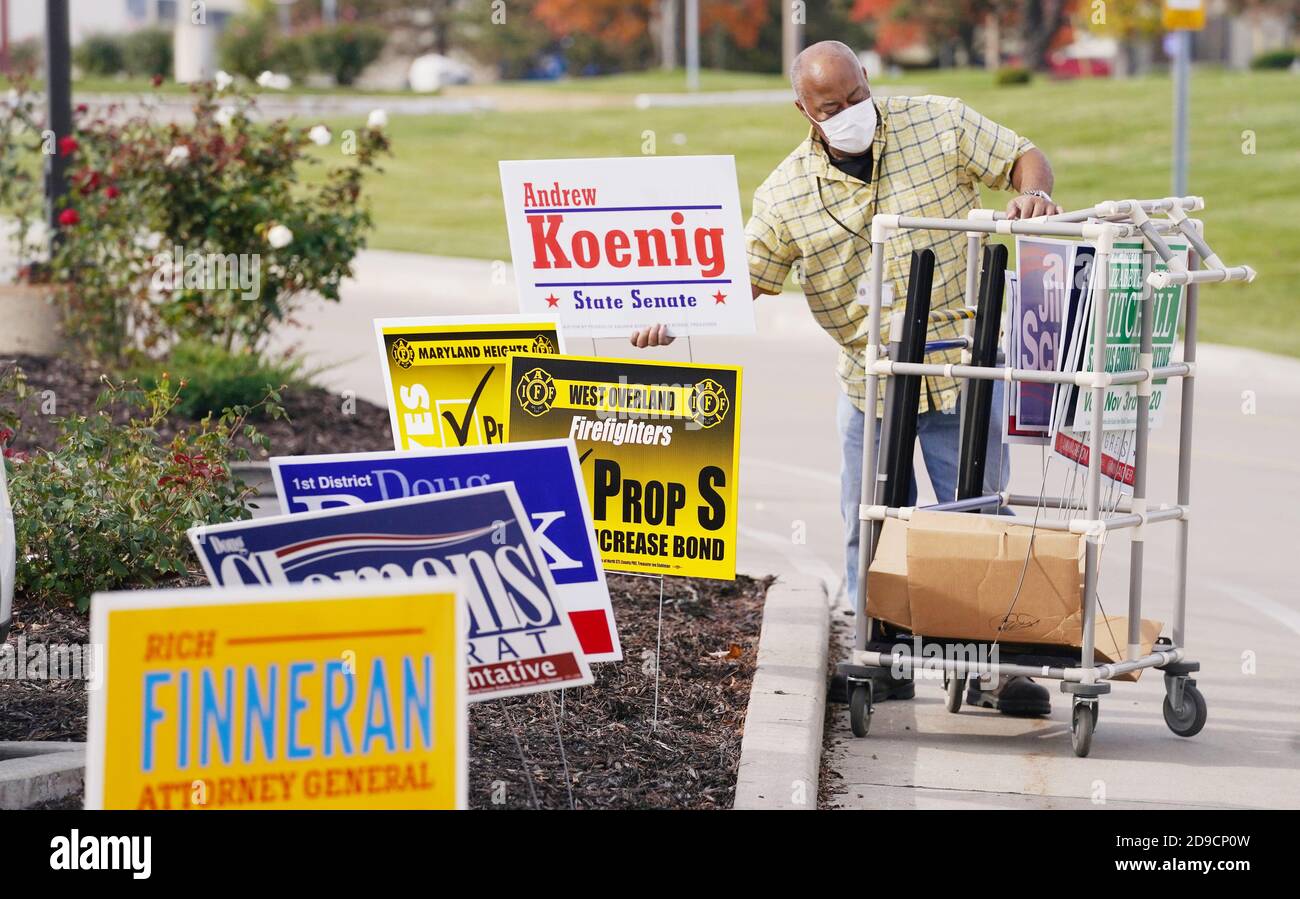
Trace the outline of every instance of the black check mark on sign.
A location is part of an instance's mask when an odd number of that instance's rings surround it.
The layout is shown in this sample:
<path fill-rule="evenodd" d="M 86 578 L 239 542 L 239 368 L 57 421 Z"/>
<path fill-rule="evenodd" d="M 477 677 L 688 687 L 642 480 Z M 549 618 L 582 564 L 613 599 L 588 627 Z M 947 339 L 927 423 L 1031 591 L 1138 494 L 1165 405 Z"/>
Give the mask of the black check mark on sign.
<path fill-rule="evenodd" d="M 464 418 L 462 422 L 458 422 L 450 410 L 445 411 L 441 414 L 446 420 L 456 436 L 459 446 L 466 446 L 470 426 L 473 421 L 477 404 L 487 383 L 495 370 L 495 366 L 491 366 L 481 379 L 468 404 Z"/>

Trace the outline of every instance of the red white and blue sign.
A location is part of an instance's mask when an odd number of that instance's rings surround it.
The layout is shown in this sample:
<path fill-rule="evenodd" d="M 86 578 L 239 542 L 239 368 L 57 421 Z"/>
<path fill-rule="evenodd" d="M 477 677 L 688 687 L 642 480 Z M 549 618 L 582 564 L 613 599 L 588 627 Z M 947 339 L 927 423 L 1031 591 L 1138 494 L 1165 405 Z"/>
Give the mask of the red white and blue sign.
<path fill-rule="evenodd" d="M 461 579 L 466 606 L 468 695 L 472 701 L 593 683 L 591 671 L 569 620 L 559 604 L 556 586 L 512 482 L 355 506 L 193 528 L 187 533 L 210 581 L 218 587 L 301 583 L 330 584 L 450 576 Z"/>
<path fill-rule="evenodd" d="M 665 324 L 673 336 L 753 334 L 755 326 L 734 158 L 730 156 L 647 156 L 626 158 L 501 161 L 500 174 L 521 312 L 558 314 L 567 337 L 621 337 L 645 326 Z"/>
<path fill-rule="evenodd" d="M 461 488 L 513 482 L 557 587 L 559 599 L 568 614 L 588 662 L 619 661 L 623 656 L 573 440 L 561 439 L 484 446 L 271 458 L 270 464 L 282 510 L 295 514 L 440 493 Z"/>

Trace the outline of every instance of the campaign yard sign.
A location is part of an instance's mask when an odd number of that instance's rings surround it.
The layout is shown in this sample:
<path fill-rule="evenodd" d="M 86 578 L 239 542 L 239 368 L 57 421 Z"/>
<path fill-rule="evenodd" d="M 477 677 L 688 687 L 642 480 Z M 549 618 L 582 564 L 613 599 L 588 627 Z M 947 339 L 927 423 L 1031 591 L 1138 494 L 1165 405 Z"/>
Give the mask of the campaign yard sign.
<path fill-rule="evenodd" d="M 1016 241 L 1018 299 L 1012 307 L 1016 368 L 1053 372 L 1058 369 L 1058 359 L 1071 286 L 1070 276 L 1074 269 L 1075 242 L 1042 238 L 1018 237 Z M 1018 429 L 1038 431 L 1044 438 L 1051 424 L 1054 384 L 1024 382 L 1014 385 L 1016 400 L 1013 406 L 1015 424 Z"/>
<path fill-rule="evenodd" d="M 578 636 L 584 654 L 590 662 L 622 660 L 622 653 L 602 563 L 596 546 L 586 494 L 572 440 L 565 439 L 478 447 L 271 458 L 270 463 L 282 509 L 293 514 L 430 494 L 466 487 L 513 482 L 558 589 L 559 599 Z"/>
<path fill-rule="evenodd" d="M 95 594 L 91 604 L 91 642 L 103 648 L 102 686 L 90 691 L 85 804 L 90 809 L 449 809 L 467 806 L 467 719 L 460 582 L 443 578 L 360 583 L 139 591 Z"/>
<path fill-rule="evenodd" d="M 512 483 L 502 483 L 358 506 L 191 528 L 188 535 L 210 581 L 217 586 L 300 583 L 361 583 L 435 576 L 459 576 L 463 582 L 462 597 L 467 609 L 467 676 L 470 701 L 590 684 L 593 678 L 571 624 L 559 605 L 556 585 Z"/>
<path fill-rule="evenodd" d="M 503 372 L 506 359 L 513 352 L 563 353 L 564 345 L 555 314 L 530 316 L 504 315 L 465 317 L 424 317 L 375 319 L 374 327 L 385 383 L 395 449 L 484 445 L 504 442 Z"/>
<path fill-rule="evenodd" d="M 741 402 L 741 371 L 740 367 L 524 354 L 512 357 L 509 381 L 509 432 L 511 441 L 570 436 L 576 443 L 593 516 L 597 544 L 607 570 L 734 579 L 737 541 L 739 429 Z"/>
<path fill-rule="evenodd" d="M 1139 369 L 1141 306 L 1147 273 L 1168 268 L 1142 240 L 1115 242 L 1110 267 L 1110 294 L 1107 313 L 1106 371 L 1112 372 Z M 1154 366 L 1169 365 L 1180 318 L 1183 287 L 1179 284 L 1152 291 L 1152 349 Z M 1138 398 L 1137 385 L 1109 386 L 1104 395 L 1103 427 L 1109 430 L 1134 428 L 1136 424 Z M 1157 428 L 1162 422 L 1167 379 L 1160 379 L 1153 383 L 1149 404 L 1149 424 Z M 1090 428 L 1093 399 L 1091 391 L 1080 391 L 1072 426 L 1075 431 Z M 1083 372 L 1092 370 L 1095 329 L 1092 321 L 1096 304 L 1091 306 L 1080 368 Z M 1167 240 L 1170 249 L 1186 258 L 1188 245 L 1177 240 Z"/>
<path fill-rule="evenodd" d="M 638 328 L 665 323 L 674 336 L 754 333 L 755 326 L 734 158 L 730 156 L 632 157 L 626 158 L 501 161 L 500 170 L 510 244 L 522 313 L 558 313 L 567 335 L 597 338 L 626 336 Z"/>

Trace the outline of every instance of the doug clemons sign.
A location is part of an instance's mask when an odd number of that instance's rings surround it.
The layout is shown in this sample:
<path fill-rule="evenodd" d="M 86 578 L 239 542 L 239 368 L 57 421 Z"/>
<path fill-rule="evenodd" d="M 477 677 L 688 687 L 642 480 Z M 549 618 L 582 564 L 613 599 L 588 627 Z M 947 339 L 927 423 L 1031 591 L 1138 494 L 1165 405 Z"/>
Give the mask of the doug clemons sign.
<path fill-rule="evenodd" d="M 209 579 L 216 585 L 365 583 L 437 576 L 459 576 L 464 584 L 462 595 L 467 608 L 466 652 L 470 699 L 475 700 L 590 684 L 593 678 L 569 619 L 558 602 L 556 586 L 512 482 L 350 507 L 192 528 L 188 535 Z"/>
<path fill-rule="evenodd" d="M 728 579 L 735 577 L 741 372 L 738 367 L 522 354 L 510 359 L 509 431 L 512 442 L 566 436 L 575 440 L 589 496 L 598 546 L 607 569 Z"/>
<path fill-rule="evenodd" d="M 558 312 L 567 334 L 585 337 L 625 336 L 638 327 L 666 323 L 674 336 L 753 333 L 754 321 L 734 161 L 730 156 L 701 156 L 513 161 L 499 163 L 521 312 Z"/>

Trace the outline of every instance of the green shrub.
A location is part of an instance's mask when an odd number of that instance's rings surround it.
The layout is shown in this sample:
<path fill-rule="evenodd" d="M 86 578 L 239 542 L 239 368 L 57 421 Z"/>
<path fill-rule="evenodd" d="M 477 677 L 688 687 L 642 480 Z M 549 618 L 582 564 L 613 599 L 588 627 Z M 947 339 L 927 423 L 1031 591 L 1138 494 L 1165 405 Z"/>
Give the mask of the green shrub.
<path fill-rule="evenodd" d="M 120 37 L 113 35 L 95 34 L 87 37 L 76 47 L 73 55 L 75 63 L 84 74 L 94 76 L 113 76 L 125 71 L 124 42 Z"/>
<path fill-rule="evenodd" d="M 173 36 L 171 32 L 163 29 L 141 29 L 128 34 L 122 41 L 122 52 L 124 68 L 130 74 L 135 76 L 152 77 L 156 76 L 169 77 L 173 74 Z"/>
<path fill-rule="evenodd" d="M 130 385 L 108 385 L 93 414 L 71 416 L 58 422 L 61 432 L 56 448 L 32 451 L 26 458 L 7 460 L 18 550 L 17 590 L 37 603 L 73 603 L 84 612 L 92 592 L 146 585 L 191 571 L 192 561 L 185 529 L 197 523 L 245 519 L 249 489 L 230 473 L 229 462 L 248 460 L 249 453 L 235 444 L 238 436 L 265 452 L 267 440 L 245 421 L 256 409 L 240 406 L 162 441 L 158 430 L 179 398 L 171 381 L 165 378 L 152 390 L 142 391 Z M 278 396 L 271 395 L 259 408 L 279 416 Z M 109 414 L 114 407 L 131 410 L 125 423 Z"/>
<path fill-rule="evenodd" d="M 345 24 L 337 26 L 325 27 L 305 33 L 302 38 L 306 45 L 308 59 L 313 70 L 332 76 L 337 84 L 346 86 L 353 84 L 362 71 L 379 57 L 387 38 L 386 32 L 375 26 Z"/>
<path fill-rule="evenodd" d="M 11 73 L 30 76 L 38 74 L 44 64 L 44 43 L 42 37 L 34 37 L 11 43 L 9 57 Z"/>
<path fill-rule="evenodd" d="M 144 387 L 152 390 L 168 380 L 185 383 L 175 408 L 178 414 L 197 420 L 209 415 L 220 416 L 228 407 L 255 407 L 267 394 L 304 381 L 299 361 L 266 361 L 248 351 L 229 351 L 218 345 L 193 341 L 185 341 L 174 348 L 166 361 L 146 368 L 137 367 L 128 373 Z"/>
<path fill-rule="evenodd" d="M 1251 62 L 1251 69 L 1266 70 L 1287 69 L 1293 64 L 1297 56 L 1297 52 L 1293 49 L 1280 49 L 1262 53 L 1254 57 Z"/>
<path fill-rule="evenodd" d="M 1004 67 L 997 70 L 994 83 L 998 86 L 1006 86 L 1025 85 L 1032 82 L 1032 73 L 1029 69 L 1018 67 Z"/>
<path fill-rule="evenodd" d="M 218 54 L 222 68 L 229 73 L 242 75 L 252 80 L 265 71 L 287 74 L 296 80 L 301 78 L 309 69 L 308 49 L 300 39 L 284 37 L 280 32 L 274 16 L 268 13 L 254 14 L 236 17 L 222 33 L 218 46 Z"/>

